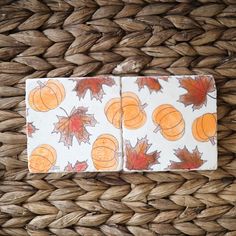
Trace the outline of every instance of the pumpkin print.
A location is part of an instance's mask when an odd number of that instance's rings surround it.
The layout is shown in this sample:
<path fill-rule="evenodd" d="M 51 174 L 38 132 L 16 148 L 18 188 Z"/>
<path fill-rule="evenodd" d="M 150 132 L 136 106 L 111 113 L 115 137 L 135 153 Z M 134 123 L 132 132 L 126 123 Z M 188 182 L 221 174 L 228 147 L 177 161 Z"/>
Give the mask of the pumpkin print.
<path fill-rule="evenodd" d="M 45 173 L 49 171 L 52 166 L 54 166 L 55 162 L 56 162 L 57 156 L 55 149 L 51 146 L 47 144 L 42 144 L 34 149 L 29 157 L 29 168 L 31 172 L 38 173 Z"/>
<path fill-rule="evenodd" d="M 123 119 L 124 127 L 128 129 L 135 129 L 139 128 L 145 124 L 146 120 L 146 114 L 144 110 L 146 104 L 141 105 L 141 103 L 139 99 L 136 94 L 129 92 L 127 92 L 122 94 L 122 99 L 118 98 L 114 98 L 109 101 L 106 105 L 105 108 L 105 113 L 107 118 L 109 122 L 115 126 L 117 128 L 121 128 L 121 116 Z"/>
<path fill-rule="evenodd" d="M 113 124 L 113 126 L 117 128 L 121 128 L 121 103 L 120 98 L 112 98 L 106 105 L 104 111 L 108 121 L 112 124 Z"/>
<path fill-rule="evenodd" d="M 127 92 L 122 94 L 122 105 L 123 117 L 124 127 L 128 129 L 137 129 L 143 126 L 146 121 L 146 114 L 144 110 L 147 104 L 145 104 L 141 105 L 141 102 L 135 93 Z"/>
<path fill-rule="evenodd" d="M 217 125 L 217 120 L 216 113 L 207 113 L 195 119 L 192 126 L 192 133 L 195 139 L 201 142 L 206 142 L 210 141 L 214 146 L 215 142 L 216 133 Z"/>
<path fill-rule="evenodd" d="M 153 122 L 157 125 L 157 127 L 154 132 L 158 132 L 160 129 L 160 131 L 164 138 L 165 138 L 170 141 L 175 141 L 181 138 L 183 135 L 185 131 L 185 123 L 182 115 L 176 108 L 169 104 L 163 104 L 155 109 L 152 115 Z"/>
<path fill-rule="evenodd" d="M 113 136 L 109 134 L 102 134 L 97 138 L 93 144 L 92 149 L 92 158 L 94 166 L 97 170 L 116 170 L 119 162 L 118 157 L 118 153 L 119 145 L 117 139 Z"/>
<path fill-rule="evenodd" d="M 51 79 L 44 83 L 40 81 L 38 81 L 38 86 L 29 93 L 29 104 L 32 109 L 36 111 L 42 112 L 46 112 L 50 110 L 54 109 L 59 106 L 62 101 L 64 100 L 65 96 L 65 91 L 64 87 L 59 81 Z"/>

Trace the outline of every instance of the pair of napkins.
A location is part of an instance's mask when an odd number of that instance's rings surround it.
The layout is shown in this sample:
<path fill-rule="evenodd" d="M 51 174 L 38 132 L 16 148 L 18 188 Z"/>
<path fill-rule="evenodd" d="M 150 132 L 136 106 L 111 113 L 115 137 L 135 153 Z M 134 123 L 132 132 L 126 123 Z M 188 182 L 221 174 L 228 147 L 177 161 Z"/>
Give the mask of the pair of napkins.
<path fill-rule="evenodd" d="M 125 77 L 103 76 L 95 77 L 73 78 L 29 79 L 26 83 L 27 126 L 28 148 L 28 164 L 30 172 L 38 173 L 55 172 L 72 172 L 113 171 L 153 171 L 205 169 L 215 169 L 217 165 L 217 159 L 216 130 L 217 126 L 216 107 L 216 90 L 213 76 L 173 76 Z"/>

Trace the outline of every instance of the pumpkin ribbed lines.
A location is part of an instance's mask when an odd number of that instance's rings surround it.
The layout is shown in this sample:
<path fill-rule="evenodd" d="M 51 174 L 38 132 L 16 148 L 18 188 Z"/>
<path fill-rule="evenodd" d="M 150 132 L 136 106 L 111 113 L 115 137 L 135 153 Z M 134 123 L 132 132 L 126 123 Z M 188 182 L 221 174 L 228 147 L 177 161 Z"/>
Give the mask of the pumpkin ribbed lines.
<path fill-rule="evenodd" d="M 94 147 L 93 150 L 98 148 L 102 148 L 100 147 L 108 149 L 112 151 L 113 151 L 115 150 L 109 147 L 105 146 L 100 145 L 102 146 Z"/>
<path fill-rule="evenodd" d="M 139 113 L 136 115 L 135 113 L 135 116 L 129 119 L 125 119 L 125 121 L 129 121 L 135 119 L 137 117 L 139 117 L 137 116 L 141 113 L 143 113 L 143 111 L 139 109 Z M 121 108 L 130 107 L 138 107 L 135 105 L 127 105 Z M 122 110 L 123 110 L 123 109 L 122 108 Z M 123 111 L 123 113 L 124 113 L 124 112 Z"/>
<path fill-rule="evenodd" d="M 175 126 L 168 128 L 163 128 L 163 130 L 168 130 L 176 127 L 182 123 L 183 122 L 184 122 L 182 118 L 179 122 L 179 124 L 178 122 Z"/>
<path fill-rule="evenodd" d="M 54 162 L 52 162 L 48 159 L 42 155 L 38 154 L 34 154 L 36 155 L 32 155 L 32 157 L 39 157 L 46 160 L 47 161 L 51 164 L 52 164 L 53 166 Z"/>
<path fill-rule="evenodd" d="M 58 105 L 60 103 L 61 100 L 62 102 L 63 95 L 60 87 L 55 83 L 49 80 L 49 83 L 57 87 L 58 90 L 60 94 L 60 100 L 59 98 L 60 101 L 58 101 Z M 55 91 L 54 93 L 56 94 Z M 53 91 L 54 91 L 54 90 L 53 89 Z"/>
<path fill-rule="evenodd" d="M 44 106 L 48 109 L 50 109 L 50 107 L 46 105 L 44 101 L 42 96 L 41 91 L 37 91 L 39 92 L 39 95 Z M 58 105 L 58 100 L 56 96 L 57 103 Z M 55 96 L 55 93 L 54 94 Z"/>
<path fill-rule="evenodd" d="M 35 93 L 38 91 L 35 89 L 32 91 L 33 95 L 32 95 L 32 99 L 33 99 L 31 107 L 33 104 L 34 108 L 32 107 L 34 110 L 39 110 L 39 108 L 38 109 L 36 105 L 37 103 L 35 103 L 35 101 L 34 101 L 34 95 L 35 95 Z M 34 108 L 35 108 L 35 109 Z"/>
<path fill-rule="evenodd" d="M 182 130 L 184 131 L 180 131 L 179 133 L 173 135 L 171 134 L 166 135 L 163 131 L 163 135 L 169 137 L 176 137 L 184 133 L 186 131 Z"/>
<path fill-rule="evenodd" d="M 178 111 L 171 111 L 173 112 L 169 112 L 169 113 L 164 115 L 160 120 L 159 122 L 162 123 L 162 120 L 165 120 L 167 116 L 169 116 L 174 113 L 178 114 Z M 163 129 L 167 129 L 175 127 L 173 126 L 167 128 L 163 128 Z M 182 119 L 181 118 L 181 120 L 182 120 Z"/>
<path fill-rule="evenodd" d="M 204 126 L 204 116 L 202 116 L 199 122 L 200 122 L 202 130 L 202 131 L 205 136 L 203 139 L 207 139 L 208 137 L 208 136 L 205 131 Z M 201 138 L 201 135 L 200 136 Z"/>
<path fill-rule="evenodd" d="M 101 140 L 106 140 L 106 139 L 112 142 L 114 144 L 115 148 L 117 144 L 112 140 L 106 137 L 102 138 L 99 139 Z"/>

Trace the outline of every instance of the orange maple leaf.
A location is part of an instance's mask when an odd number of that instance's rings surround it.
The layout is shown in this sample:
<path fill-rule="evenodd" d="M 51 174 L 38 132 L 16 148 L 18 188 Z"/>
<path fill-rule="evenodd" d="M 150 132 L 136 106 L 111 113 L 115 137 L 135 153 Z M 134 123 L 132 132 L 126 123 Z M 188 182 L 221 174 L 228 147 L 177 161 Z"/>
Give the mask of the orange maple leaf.
<path fill-rule="evenodd" d="M 78 107 L 77 109 L 73 108 L 70 115 L 64 116 L 57 116 L 59 120 L 58 122 L 54 124 L 54 128 L 53 133 L 60 133 L 60 138 L 59 142 L 63 142 L 65 146 L 69 147 L 70 145 L 71 147 L 74 135 L 80 145 L 83 141 L 84 143 L 89 142 L 89 138 L 90 134 L 88 132 L 86 128 L 88 126 L 94 127 L 97 122 L 92 114 L 87 114 L 88 109 L 84 107 Z"/>
<path fill-rule="evenodd" d="M 28 122 L 26 125 L 26 130 L 28 137 L 32 137 L 32 134 L 36 132 L 36 130 L 38 130 L 33 124 L 33 122 Z"/>
<path fill-rule="evenodd" d="M 197 147 L 191 152 L 190 153 L 186 146 L 185 145 L 183 149 L 177 149 L 174 154 L 180 159 L 180 162 L 177 162 L 171 161 L 171 164 L 167 167 L 170 169 L 187 169 L 191 170 L 192 169 L 196 169 L 203 165 L 205 162 L 206 161 L 201 159 L 202 153 L 199 152 Z"/>
<path fill-rule="evenodd" d="M 159 163 L 157 159 L 159 158 L 160 154 L 160 152 L 155 151 L 148 154 L 147 153 L 151 145 L 149 144 L 147 138 L 145 137 L 140 140 L 138 139 L 136 144 L 135 147 L 132 147 L 131 143 L 128 141 L 127 140 L 125 144 L 126 162 L 126 168 L 130 170 L 150 170 L 150 167 L 155 164 L 157 164 Z"/>
<path fill-rule="evenodd" d="M 69 172 L 82 172 L 86 170 L 88 166 L 87 161 L 83 161 L 81 162 L 77 160 L 75 164 L 74 165 L 73 167 L 72 163 L 68 162 L 67 166 L 64 169 L 64 171 Z"/>
<path fill-rule="evenodd" d="M 109 86 L 110 87 L 114 85 L 115 85 L 115 83 L 114 79 L 111 78 L 107 76 L 108 77 L 89 77 L 82 79 L 78 79 L 73 80 L 76 81 L 76 85 L 74 89 L 77 93 L 77 97 L 78 95 L 79 99 L 84 98 L 85 95 L 88 90 L 90 90 L 90 93 L 91 99 L 94 98 L 100 101 L 101 101 L 102 98 L 104 94 L 103 87 L 103 85 Z"/>
<path fill-rule="evenodd" d="M 161 90 L 162 87 L 161 86 L 158 80 L 158 79 L 151 77 L 139 77 L 136 81 L 136 82 L 138 86 L 140 91 L 145 85 L 149 90 L 151 94 L 153 91 L 157 92 Z"/>
<path fill-rule="evenodd" d="M 210 97 L 216 99 L 208 94 L 214 91 L 215 91 L 215 86 L 213 78 L 208 76 L 196 76 L 196 80 L 190 77 L 186 77 L 179 79 L 180 83 L 180 87 L 181 87 L 187 90 L 187 93 L 180 96 L 179 101 L 183 103 L 185 106 L 192 105 L 194 110 L 199 109 L 204 105 L 202 104 L 206 105 L 207 101 L 207 95 Z"/>

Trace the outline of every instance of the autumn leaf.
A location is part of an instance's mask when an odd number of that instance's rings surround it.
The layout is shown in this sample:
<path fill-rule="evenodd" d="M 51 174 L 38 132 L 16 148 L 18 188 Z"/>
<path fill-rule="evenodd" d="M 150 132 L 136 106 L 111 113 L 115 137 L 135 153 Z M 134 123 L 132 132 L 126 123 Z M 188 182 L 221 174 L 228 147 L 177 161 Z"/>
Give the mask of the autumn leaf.
<path fill-rule="evenodd" d="M 78 159 L 74 165 L 73 167 L 72 163 L 68 162 L 67 166 L 64 169 L 64 171 L 69 172 L 82 172 L 86 170 L 88 166 L 87 161 L 84 161 L 80 162 L 79 163 Z"/>
<path fill-rule="evenodd" d="M 28 135 L 28 137 L 32 137 L 32 134 L 36 132 L 36 130 L 38 130 L 33 124 L 33 122 L 28 122 L 26 125 L 26 131 Z"/>
<path fill-rule="evenodd" d="M 53 133 L 60 133 L 60 138 L 59 142 L 63 142 L 65 146 L 69 147 L 70 145 L 71 147 L 74 135 L 80 145 L 82 142 L 87 143 L 89 142 L 89 138 L 90 134 L 88 132 L 86 128 L 87 126 L 94 127 L 97 122 L 94 117 L 94 115 L 88 114 L 87 113 L 88 109 L 84 107 L 78 107 L 77 109 L 73 108 L 70 115 L 68 115 L 64 109 L 66 116 L 57 116 L 59 120 L 58 122 L 54 124 L 54 128 Z"/>
<path fill-rule="evenodd" d="M 103 85 L 109 86 L 110 87 L 114 85 L 115 85 L 115 81 L 112 78 L 108 77 L 88 77 L 84 79 L 73 80 L 76 81 L 76 85 L 74 89 L 77 93 L 77 97 L 78 95 L 79 99 L 84 98 L 85 94 L 89 89 L 90 93 L 91 99 L 94 98 L 100 101 L 101 101 L 102 98 L 104 94 L 103 87 Z"/>
<path fill-rule="evenodd" d="M 196 76 L 196 80 L 190 77 L 186 77 L 179 79 L 180 84 L 180 88 L 181 87 L 187 90 L 187 93 L 184 94 L 180 96 L 179 101 L 183 103 L 185 106 L 192 105 L 193 105 L 193 110 L 198 109 L 199 109 L 204 105 L 202 104 L 206 105 L 207 101 L 207 95 L 215 99 L 215 98 L 208 94 L 215 91 L 215 87 L 214 80 L 212 77 L 206 76 Z"/>
<path fill-rule="evenodd" d="M 157 79 L 162 79 L 160 80 L 168 81 L 169 77 L 170 76 L 158 76 Z"/>
<path fill-rule="evenodd" d="M 136 81 L 136 82 L 138 86 L 140 91 L 145 85 L 149 90 L 151 94 L 153 91 L 157 92 L 161 90 L 162 87 L 161 86 L 158 80 L 158 79 L 151 77 L 139 77 Z"/>
<path fill-rule="evenodd" d="M 74 171 L 77 172 L 81 172 L 86 170 L 88 166 L 87 161 L 83 161 L 83 162 L 76 161 L 76 162 L 74 166 Z"/>
<path fill-rule="evenodd" d="M 160 152 L 159 153 L 156 151 L 149 153 L 147 153 L 151 145 L 149 144 L 147 139 L 146 137 L 140 140 L 138 139 L 136 144 L 135 147 L 132 147 L 131 143 L 128 141 L 127 140 L 125 144 L 126 162 L 126 168 L 130 170 L 150 170 L 150 167 L 153 165 L 158 163 L 158 161 L 157 159 L 159 158 Z"/>
<path fill-rule="evenodd" d="M 186 146 L 182 149 L 177 149 L 174 154 L 180 159 L 180 162 L 177 162 L 171 161 L 171 164 L 167 167 L 170 169 L 187 169 L 191 170 L 192 169 L 196 169 L 203 165 L 205 162 L 206 161 L 201 159 L 202 153 L 199 152 L 197 146 L 192 152 L 192 154 L 186 147 Z"/>
<path fill-rule="evenodd" d="M 65 166 L 64 171 L 69 172 L 73 172 L 73 168 L 72 163 L 68 162 L 69 163 Z"/>

